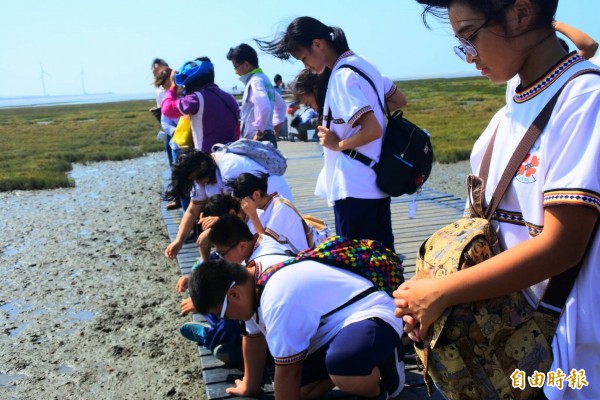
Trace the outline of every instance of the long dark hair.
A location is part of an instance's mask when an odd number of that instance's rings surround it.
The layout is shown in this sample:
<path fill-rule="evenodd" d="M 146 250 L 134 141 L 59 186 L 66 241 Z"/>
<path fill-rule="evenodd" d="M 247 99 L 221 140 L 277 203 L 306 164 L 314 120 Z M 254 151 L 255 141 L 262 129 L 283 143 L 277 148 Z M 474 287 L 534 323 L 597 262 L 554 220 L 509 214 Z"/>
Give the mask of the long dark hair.
<path fill-rule="evenodd" d="M 255 39 L 255 41 L 261 50 L 283 60 L 287 60 L 292 56 L 292 52 L 302 48 L 310 48 L 314 39 L 322 39 L 329 43 L 335 51 L 339 55 L 349 50 L 349 48 L 345 34 L 341 28 L 328 26 L 316 19 L 308 16 L 303 16 L 293 20 L 287 28 L 285 32 L 281 34 L 275 39 L 271 41 L 267 41 Z"/>
<path fill-rule="evenodd" d="M 208 177 L 211 183 L 216 182 L 216 164 L 211 155 L 211 154 L 197 150 L 195 148 L 181 149 L 176 160 L 172 168 L 171 181 L 162 198 L 168 201 L 173 200 L 179 196 L 188 197 L 193 187 L 193 179 L 201 180 Z"/>
<path fill-rule="evenodd" d="M 439 19 L 444 20 L 448 20 L 448 7 L 454 2 L 459 2 L 466 5 L 471 9 L 482 14 L 489 25 L 502 24 L 506 13 L 507 9 L 514 5 L 515 0 L 416 0 L 425 6 L 422 16 L 425 26 L 429 27 L 426 16 L 431 15 Z M 551 28 L 551 24 L 554 18 L 558 4 L 558 0 L 531 0 L 532 3 L 537 4 L 540 14 L 536 25 L 539 28 Z"/>

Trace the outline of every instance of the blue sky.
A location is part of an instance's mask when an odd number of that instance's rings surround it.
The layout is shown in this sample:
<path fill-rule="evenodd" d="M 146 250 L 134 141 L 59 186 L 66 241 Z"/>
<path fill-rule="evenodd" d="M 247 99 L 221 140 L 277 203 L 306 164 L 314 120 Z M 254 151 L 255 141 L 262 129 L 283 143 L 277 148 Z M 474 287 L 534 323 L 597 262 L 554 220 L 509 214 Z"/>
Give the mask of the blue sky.
<path fill-rule="evenodd" d="M 189 0 L 184 2 L 108 0 L 1 0 L 0 17 L 2 36 L 0 47 L 0 97 L 34 96 L 42 94 L 41 66 L 45 72 L 44 79 L 47 95 L 81 94 L 84 86 L 87 93 L 113 92 L 119 94 L 152 93 L 150 63 L 154 57 L 162 57 L 173 67 L 179 67 L 183 62 L 201 55 L 208 55 L 215 64 L 217 84 L 228 90 L 234 85 L 242 86 L 225 56 L 230 47 L 245 42 L 254 46 L 253 38 L 270 38 L 296 17 L 306 15 L 314 16 L 327 24 L 341 27 L 346 33 L 351 49 L 373 61 L 383 73 L 393 78 L 406 78 L 426 76 L 451 76 L 474 74 L 474 68 L 459 60 L 452 51 L 455 41 L 448 25 L 434 24 L 434 30 L 425 29 L 421 19 L 422 6 L 412 0 L 314 0 L 292 1 Z M 600 42 L 600 0 L 560 0 L 557 19 L 582 29 Z M 297 62 L 284 62 L 259 52 L 260 65 L 269 77 L 279 72 L 287 82 L 303 67 Z"/>

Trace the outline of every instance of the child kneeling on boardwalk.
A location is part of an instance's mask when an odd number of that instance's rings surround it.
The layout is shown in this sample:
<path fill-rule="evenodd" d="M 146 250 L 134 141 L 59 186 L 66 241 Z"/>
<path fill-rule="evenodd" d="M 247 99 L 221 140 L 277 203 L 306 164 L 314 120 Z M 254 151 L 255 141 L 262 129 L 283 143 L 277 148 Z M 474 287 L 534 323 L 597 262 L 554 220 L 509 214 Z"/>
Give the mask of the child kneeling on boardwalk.
<path fill-rule="evenodd" d="M 189 290 L 192 300 L 198 312 L 205 314 L 210 312 L 229 319 L 245 321 L 248 333 L 258 345 L 255 349 L 267 346 L 275 360 L 275 395 L 277 399 L 297 399 L 301 397 L 318 397 L 336 386 L 347 393 L 364 397 L 385 399 L 397 396 L 404 387 L 404 365 L 399 355 L 402 321 L 393 317 L 394 302 L 385 292 L 377 291 L 350 303 L 355 297 L 373 286 L 370 281 L 354 273 L 313 261 L 304 261 L 286 266 L 270 277 L 263 288 L 261 298 L 257 298 L 257 280 L 270 265 L 259 260 L 245 266 L 222 259 L 206 262 L 191 274 Z M 238 224 L 238 229 L 245 229 L 244 240 L 233 246 L 213 240 L 216 224 L 210 236 L 218 251 L 227 259 L 231 254 L 254 248 L 252 236 L 244 224 Z M 260 362 L 245 370 L 261 371 Z M 236 385 L 244 385 L 246 377 Z"/>

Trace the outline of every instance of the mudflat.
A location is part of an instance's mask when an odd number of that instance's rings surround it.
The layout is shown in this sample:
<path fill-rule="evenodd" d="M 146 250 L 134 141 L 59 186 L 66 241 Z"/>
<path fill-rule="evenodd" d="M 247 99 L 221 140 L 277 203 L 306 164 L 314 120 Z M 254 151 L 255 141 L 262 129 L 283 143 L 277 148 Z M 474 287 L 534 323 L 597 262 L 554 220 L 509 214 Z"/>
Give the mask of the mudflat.
<path fill-rule="evenodd" d="M 163 172 L 167 166 L 165 153 L 161 152 L 134 160 L 75 165 L 71 175 L 77 184 L 74 188 L 42 191 L 20 191 L 0 193 L 0 324 L 0 399 L 201 399 L 204 395 L 195 345 L 179 336 L 179 325 L 190 320 L 179 316 L 179 303 L 184 296 L 175 293 L 175 284 L 179 275 L 177 262 L 166 259 L 161 253 L 169 242 L 160 212 L 160 192 Z"/>

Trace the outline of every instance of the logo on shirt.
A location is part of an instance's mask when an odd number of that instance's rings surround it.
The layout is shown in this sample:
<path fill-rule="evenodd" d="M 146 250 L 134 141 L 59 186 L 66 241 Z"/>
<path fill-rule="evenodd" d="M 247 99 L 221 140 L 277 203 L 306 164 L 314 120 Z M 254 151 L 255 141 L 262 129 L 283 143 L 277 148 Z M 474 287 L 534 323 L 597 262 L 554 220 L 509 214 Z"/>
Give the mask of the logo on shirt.
<path fill-rule="evenodd" d="M 527 184 L 533 183 L 537 181 L 536 176 L 537 170 L 540 163 L 540 159 L 536 155 L 528 154 L 519 168 L 516 178 L 519 182 Z"/>

